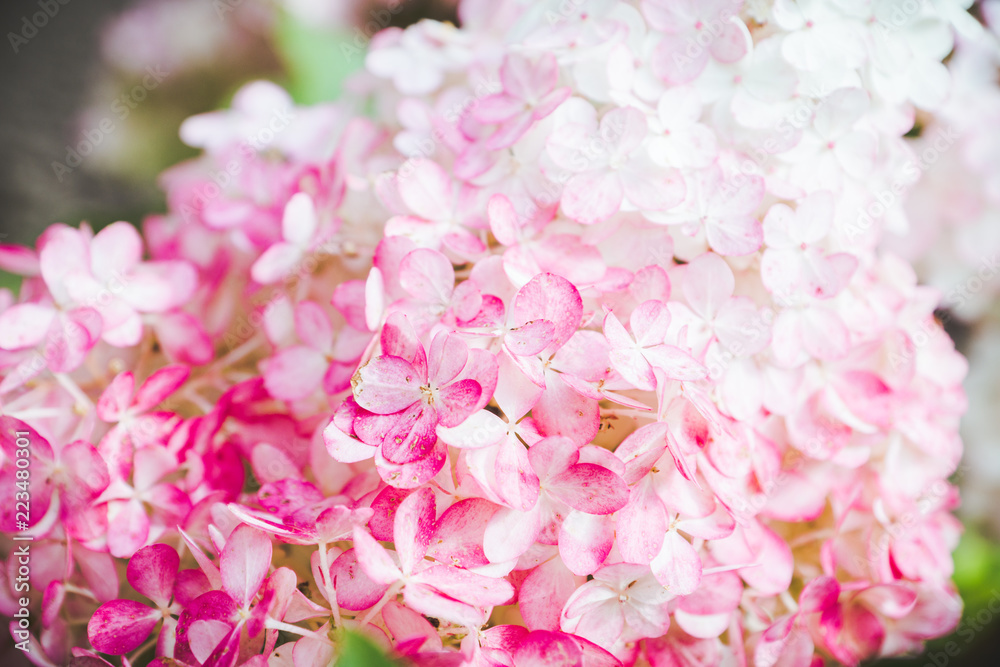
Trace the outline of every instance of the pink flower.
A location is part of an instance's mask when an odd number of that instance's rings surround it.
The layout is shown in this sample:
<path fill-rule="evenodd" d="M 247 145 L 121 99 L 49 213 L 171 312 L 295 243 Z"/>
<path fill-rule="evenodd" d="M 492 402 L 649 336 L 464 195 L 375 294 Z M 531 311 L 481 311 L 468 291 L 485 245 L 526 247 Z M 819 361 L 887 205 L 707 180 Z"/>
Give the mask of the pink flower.
<path fill-rule="evenodd" d="M 534 61 L 519 55 L 507 55 L 500 70 L 501 81 L 505 92 L 485 98 L 474 109 L 475 118 L 484 123 L 498 125 L 496 132 L 486 141 L 485 148 L 493 150 L 509 147 L 528 131 L 534 123 L 546 117 L 571 95 L 571 89 L 565 86 L 557 88 L 559 69 L 555 57 L 546 53 Z"/>
<path fill-rule="evenodd" d="M 429 545 L 436 516 L 433 493 L 428 489 L 422 489 L 410 495 L 400 504 L 394 519 L 393 538 L 396 560 L 366 532 L 358 526 L 354 531 L 354 540 L 362 568 L 372 580 L 402 591 L 405 603 L 417 611 L 460 625 L 478 627 L 484 622 L 490 607 L 507 602 L 513 594 L 513 588 L 506 581 L 489 577 L 466 570 L 441 564 L 431 564 L 424 560 Z"/>
<path fill-rule="evenodd" d="M 703 70 L 711 57 L 723 63 L 738 61 L 747 53 L 749 38 L 746 28 L 738 18 L 743 6 L 743 0 L 711 0 L 707 2 L 696 2 L 692 0 L 644 0 L 642 10 L 652 26 L 665 33 L 654 52 L 652 62 L 653 71 L 666 82 L 673 84 L 686 83 L 696 78 Z"/>
<path fill-rule="evenodd" d="M 636 108 L 626 107 L 608 112 L 598 124 L 592 111 L 575 124 L 563 125 L 549 139 L 548 152 L 556 166 L 572 173 L 562 194 L 561 207 L 567 216 L 583 224 L 593 224 L 606 219 L 621 210 L 626 200 L 634 210 L 666 211 L 682 201 L 685 188 L 676 170 L 657 166 L 650 159 L 644 144 L 647 127 L 645 115 Z"/>

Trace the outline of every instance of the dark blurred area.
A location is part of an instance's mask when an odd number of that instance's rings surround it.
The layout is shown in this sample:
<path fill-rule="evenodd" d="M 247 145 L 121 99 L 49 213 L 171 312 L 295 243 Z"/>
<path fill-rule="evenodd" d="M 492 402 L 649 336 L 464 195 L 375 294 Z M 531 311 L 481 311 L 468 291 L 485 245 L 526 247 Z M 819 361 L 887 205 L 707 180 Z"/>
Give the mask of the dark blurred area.
<path fill-rule="evenodd" d="M 0 9 L 0 28 L 4 37 L 0 50 L 0 90 L 4 91 L 0 109 L 0 232 L 6 235 L 2 242 L 31 243 L 46 226 L 57 221 L 75 222 L 83 215 L 99 219 L 117 212 L 138 211 L 152 196 L 140 188 L 78 169 L 60 182 L 51 164 L 66 160 L 66 146 L 73 141 L 79 112 L 87 100 L 88 90 L 99 75 L 100 59 L 99 40 L 102 26 L 111 16 L 131 4 L 130 0 L 69 0 L 66 4 L 52 3 L 59 9 L 40 29 L 30 22 L 32 15 L 42 11 L 37 0 L 4 0 Z M 33 35 L 26 43 L 17 38 Z"/>

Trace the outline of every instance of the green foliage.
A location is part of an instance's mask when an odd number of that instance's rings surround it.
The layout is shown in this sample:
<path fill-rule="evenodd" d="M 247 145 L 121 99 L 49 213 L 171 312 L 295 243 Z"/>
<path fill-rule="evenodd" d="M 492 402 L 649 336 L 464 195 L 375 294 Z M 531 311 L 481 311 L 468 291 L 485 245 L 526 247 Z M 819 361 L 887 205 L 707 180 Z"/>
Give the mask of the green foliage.
<path fill-rule="evenodd" d="M 276 33 L 276 47 L 288 73 L 287 88 L 297 103 L 302 105 L 334 100 L 339 97 L 344 80 L 362 66 L 364 53 L 350 45 L 353 35 L 345 30 L 333 31 L 306 25 L 285 13 L 280 20 Z"/>
<path fill-rule="evenodd" d="M 340 647 L 339 654 L 334 667 L 399 667 L 397 662 L 389 659 L 373 642 L 364 636 L 354 632 L 347 631 L 342 634 L 338 643 Z"/>

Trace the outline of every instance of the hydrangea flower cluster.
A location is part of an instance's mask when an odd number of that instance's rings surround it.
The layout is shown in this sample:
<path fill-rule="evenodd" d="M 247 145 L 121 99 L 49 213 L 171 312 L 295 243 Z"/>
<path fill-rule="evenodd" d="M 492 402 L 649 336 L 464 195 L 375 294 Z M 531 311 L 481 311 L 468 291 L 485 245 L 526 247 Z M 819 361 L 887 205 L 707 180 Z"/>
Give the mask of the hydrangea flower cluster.
<path fill-rule="evenodd" d="M 427 21 L 378 33 L 351 94 L 373 117 L 358 116 L 346 103 L 300 108 L 276 85 L 257 81 L 237 93 L 230 110 L 191 118 L 180 131 L 203 155 L 162 175 L 170 210 L 145 220 L 143 237 L 123 222 L 97 232 L 55 225 L 32 248 L 0 247 L 0 267 L 25 277 L 20 294 L 0 293 L 3 532 L 31 534 L 30 623 L 21 625 L 18 561 L 12 546 L 0 571 L 0 610 L 37 665 L 123 665 L 154 655 L 156 666 L 328 665 L 344 627 L 364 633 L 396 655 L 425 665 L 814 665 L 910 652 L 954 627 L 962 608 L 951 579 L 957 494 L 947 480 L 958 464 L 965 364 L 945 335 L 917 338 L 915 330 L 941 330 L 933 315 L 940 293 L 919 285 L 909 263 L 878 248 L 885 217 L 863 217 L 905 170 L 914 118 L 946 101 L 953 33 L 972 30 L 961 0 L 864 2 L 695 0 L 464 1 L 460 27 Z M 16 459 L 26 437 L 32 457 L 29 521 L 16 515 Z"/>
<path fill-rule="evenodd" d="M 905 214 L 896 218 L 883 245 L 915 265 L 920 279 L 941 290 L 948 318 L 967 333 L 966 349 L 971 365 L 966 385 L 971 400 L 963 424 L 966 467 L 962 472 L 962 487 L 967 491 L 961 512 L 965 518 L 989 524 L 995 533 L 998 525 L 992 509 L 1000 491 L 1000 471 L 992 457 L 998 445 L 996 417 L 991 398 L 997 394 L 997 379 L 992 371 L 997 354 L 999 313 L 995 306 L 1000 284 L 1000 197 L 999 142 L 986 128 L 1000 119 L 1000 40 L 1000 3 L 993 0 L 978 5 L 987 29 L 974 30 L 958 39 L 949 61 L 953 89 L 946 104 L 922 119 L 920 136 L 912 140 L 916 164 L 923 165 L 917 181 L 907 180 L 913 189 L 894 204 Z M 923 337 L 935 332 L 913 332 Z"/>

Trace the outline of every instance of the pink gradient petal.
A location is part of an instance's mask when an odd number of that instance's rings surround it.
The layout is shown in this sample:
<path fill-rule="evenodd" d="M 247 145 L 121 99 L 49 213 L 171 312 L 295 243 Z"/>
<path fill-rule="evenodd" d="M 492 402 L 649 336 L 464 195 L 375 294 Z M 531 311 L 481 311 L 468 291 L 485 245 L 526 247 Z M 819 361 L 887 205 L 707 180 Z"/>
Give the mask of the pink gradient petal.
<path fill-rule="evenodd" d="M 179 556 L 174 548 L 163 544 L 153 544 L 137 551 L 130 560 L 127 567 L 127 579 L 134 589 L 154 602 L 161 607 L 166 607 L 172 597 L 180 562 Z"/>
<path fill-rule="evenodd" d="M 227 539 L 219 561 L 223 588 L 241 607 L 248 608 L 251 601 L 261 587 L 271 565 L 272 547 L 271 541 L 265 533 L 255 528 L 245 525 L 239 525 Z"/>
<path fill-rule="evenodd" d="M 604 515 L 614 513 L 626 505 L 629 499 L 629 490 L 625 483 L 618 475 L 598 465 L 587 463 L 579 463 L 546 482 L 546 490 L 575 509 L 591 514 Z"/>
<path fill-rule="evenodd" d="M 87 628 L 88 637 L 92 646 L 100 652 L 115 655 L 122 655 L 139 647 L 151 633 L 161 618 L 160 612 L 143 604 L 128 600 L 114 600 L 99 607 L 88 623 Z"/>
<path fill-rule="evenodd" d="M 16 304 L 0 314 L 0 348 L 7 350 L 16 350 L 34 346 L 41 342 L 45 337 L 56 316 L 56 311 L 50 307 L 34 303 Z"/>

